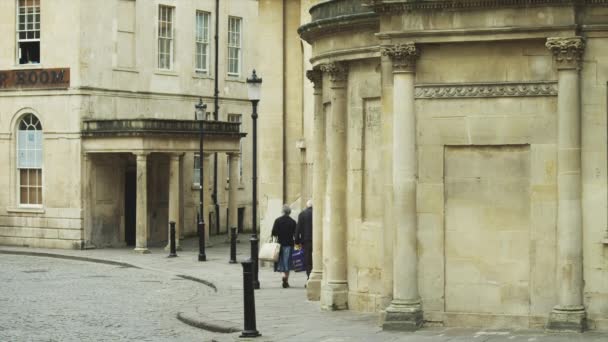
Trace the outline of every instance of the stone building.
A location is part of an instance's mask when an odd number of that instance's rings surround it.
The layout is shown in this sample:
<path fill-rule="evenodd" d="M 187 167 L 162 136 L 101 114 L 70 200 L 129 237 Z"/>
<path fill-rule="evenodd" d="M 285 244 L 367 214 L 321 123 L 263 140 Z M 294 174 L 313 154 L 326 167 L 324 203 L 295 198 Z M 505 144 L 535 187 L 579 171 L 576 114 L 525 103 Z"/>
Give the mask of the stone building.
<path fill-rule="evenodd" d="M 277 128 L 286 127 L 283 137 L 265 143 L 278 149 L 265 152 L 291 169 L 297 168 L 298 146 L 304 151 L 307 163 L 312 165 L 312 194 L 314 205 L 314 264 L 307 295 L 327 310 L 347 309 L 382 313 L 385 329 L 415 329 L 424 323 L 454 326 L 515 327 L 545 327 L 556 330 L 608 329 L 607 244 L 607 133 L 608 2 L 603 0 L 425 1 L 385 0 L 276 1 L 259 0 L 260 18 L 274 27 L 260 27 L 262 37 L 284 48 L 260 51 L 260 59 L 278 61 L 265 72 L 274 75 L 273 91 L 284 91 L 280 101 L 260 103 Z M 298 183 L 288 176 L 259 182 L 278 201 L 294 200 Z M 293 37 L 294 26 L 310 47 Z M 295 128 L 289 127 L 291 116 L 303 123 Z M 304 78 L 305 71 L 314 88 L 313 92 Z"/>
<path fill-rule="evenodd" d="M 248 37 L 257 27 L 257 2 L 252 0 L 220 1 L 218 12 L 214 0 L 86 0 L 6 0 L 0 2 L 0 34 L 3 44 L 0 54 L 0 161 L 4 168 L 0 177 L 0 244 L 25 245 L 37 247 L 79 248 L 133 245 L 145 253 L 147 245 L 166 244 L 168 221 L 176 221 L 179 235 L 195 235 L 199 191 L 198 140 L 199 123 L 195 121 L 195 106 L 200 96 L 207 105 L 204 169 L 211 190 L 213 153 L 218 152 L 218 195 L 220 206 L 220 222 L 215 222 L 210 191 L 206 191 L 206 222 L 212 224 L 212 233 L 240 224 L 249 228 L 250 192 L 251 166 L 249 137 L 242 139 L 250 124 L 251 103 L 247 99 L 245 79 L 254 67 L 256 50 Z M 219 123 L 214 120 L 214 78 L 219 82 Z M 217 33 L 219 41 L 217 75 L 214 66 L 214 37 Z M 227 212 L 229 201 L 231 216 L 228 224 Z M 216 31 L 216 11 L 219 19 Z"/>

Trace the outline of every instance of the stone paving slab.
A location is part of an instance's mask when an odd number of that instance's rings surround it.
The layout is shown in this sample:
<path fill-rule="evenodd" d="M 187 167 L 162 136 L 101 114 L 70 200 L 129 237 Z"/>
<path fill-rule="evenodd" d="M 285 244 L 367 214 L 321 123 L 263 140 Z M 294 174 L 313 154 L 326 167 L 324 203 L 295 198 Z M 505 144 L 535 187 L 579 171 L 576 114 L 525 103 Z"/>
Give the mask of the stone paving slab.
<path fill-rule="evenodd" d="M 608 333 L 590 332 L 582 334 L 547 334 L 542 331 L 526 330 L 516 331 L 445 328 L 429 327 L 413 333 L 399 332 L 383 332 L 378 324 L 378 314 L 369 314 L 347 311 L 329 312 L 320 310 L 319 303 L 307 301 L 304 285 L 306 276 L 302 273 L 292 274 L 290 280 L 291 288 L 285 289 L 281 287 L 280 274 L 272 272 L 271 268 L 260 268 L 261 289 L 255 291 L 257 327 L 263 336 L 255 339 L 239 339 L 239 333 L 212 333 L 211 341 L 221 342 L 254 340 L 259 341 L 366 341 L 423 342 L 427 341 L 508 342 L 579 341 L 608 342 Z M 151 248 L 151 254 L 140 255 L 129 249 L 62 250 L 0 247 L 0 253 L 20 252 L 41 253 L 96 259 L 127 264 L 140 268 L 182 277 L 203 280 L 208 283 L 200 286 L 213 286 L 217 291 L 209 291 L 210 295 L 196 298 L 183 305 L 179 313 L 194 325 L 205 326 L 213 325 L 231 329 L 243 327 L 243 296 L 242 269 L 240 264 L 229 264 L 229 248 L 224 235 L 210 239 L 214 247 L 207 248 L 207 262 L 198 262 L 197 239 L 188 239 L 183 242 L 177 258 L 167 258 L 168 253 L 162 248 Z M 241 261 L 249 257 L 249 242 L 243 237 L 237 247 L 237 259 Z"/>

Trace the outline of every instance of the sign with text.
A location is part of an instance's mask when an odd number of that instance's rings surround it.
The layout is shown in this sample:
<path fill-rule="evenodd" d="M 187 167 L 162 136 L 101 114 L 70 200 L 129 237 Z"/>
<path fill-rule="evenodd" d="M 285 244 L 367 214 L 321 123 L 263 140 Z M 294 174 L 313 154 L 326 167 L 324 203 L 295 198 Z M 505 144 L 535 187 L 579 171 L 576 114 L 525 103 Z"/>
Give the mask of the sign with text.
<path fill-rule="evenodd" d="M 15 70 L 0 70 L 0 90 L 29 89 L 45 89 L 60 88 L 64 89 L 70 86 L 70 68 L 54 68 L 52 69 L 37 69 Z"/>

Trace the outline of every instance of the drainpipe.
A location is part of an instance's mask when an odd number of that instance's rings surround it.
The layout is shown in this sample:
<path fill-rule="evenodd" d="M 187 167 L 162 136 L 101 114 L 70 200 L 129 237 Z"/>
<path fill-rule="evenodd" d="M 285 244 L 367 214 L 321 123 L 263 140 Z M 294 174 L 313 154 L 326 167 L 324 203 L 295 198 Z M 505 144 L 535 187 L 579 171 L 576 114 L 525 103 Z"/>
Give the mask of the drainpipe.
<path fill-rule="evenodd" d="M 287 129 L 286 118 L 287 107 L 286 100 L 286 74 L 287 70 L 286 65 L 286 41 L 287 43 L 286 35 L 287 7 L 287 1 L 283 0 L 282 12 L 283 19 L 282 26 L 282 43 L 283 47 L 282 56 L 282 75 L 283 73 L 282 82 L 282 99 L 283 97 L 282 106 L 282 157 L 283 161 L 282 174 L 283 183 L 282 192 L 282 203 L 287 205 L 287 171 L 286 173 L 287 165 L 287 136 L 286 127 Z"/>
<path fill-rule="evenodd" d="M 214 69 L 215 67 L 214 88 L 214 120 L 219 121 L 219 88 L 218 84 L 219 74 L 219 6 L 219 0 L 216 0 L 215 9 L 215 48 L 214 46 L 215 54 L 215 62 Z M 214 201 L 215 211 L 216 234 L 220 234 L 220 209 L 218 197 L 218 154 L 214 153 L 214 165 L 213 188 L 212 196 Z"/>

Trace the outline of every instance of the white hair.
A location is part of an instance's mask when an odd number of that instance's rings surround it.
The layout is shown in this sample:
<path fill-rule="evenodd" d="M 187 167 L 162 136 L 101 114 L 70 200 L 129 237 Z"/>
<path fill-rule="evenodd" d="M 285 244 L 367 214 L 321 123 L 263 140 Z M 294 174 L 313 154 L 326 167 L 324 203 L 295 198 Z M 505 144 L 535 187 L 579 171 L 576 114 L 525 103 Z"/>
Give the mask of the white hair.
<path fill-rule="evenodd" d="M 309 199 L 306 203 L 306 207 L 312 207 L 313 203 L 311 199 Z"/>
<path fill-rule="evenodd" d="M 290 215 L 291 211 L 291 209 L 288 205 L 284 205 L 282 209 L 282 213 L 285 215 Z"/>

